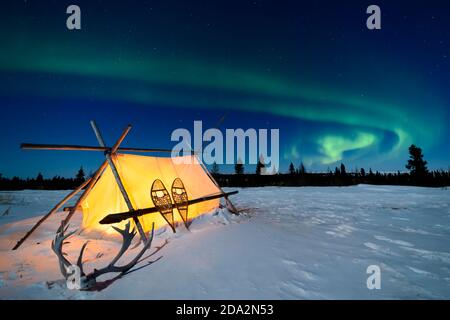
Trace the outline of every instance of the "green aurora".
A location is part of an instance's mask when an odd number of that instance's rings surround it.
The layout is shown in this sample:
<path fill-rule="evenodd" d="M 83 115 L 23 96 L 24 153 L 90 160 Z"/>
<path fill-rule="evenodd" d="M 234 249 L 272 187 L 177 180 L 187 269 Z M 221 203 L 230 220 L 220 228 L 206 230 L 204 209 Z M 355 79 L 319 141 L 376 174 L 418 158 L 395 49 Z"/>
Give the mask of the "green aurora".
<path fill-rule="evenodd" d="M 1 30 L 4 46 L 0 53 L 0 74 L 21 76 L 21 81 L 7 82 L 1 91 L 5 95 L 108 100 L 143 104 L 150 108 L 175 106 L 180 108 L 231 110 L 270 114 L 321 124 L 324 128 L 311 134 L 309 138 L 316 147 L 305 154 L 298 142 L 302 137 L 287 137 L 290 145 L 284 152 L 285 158 L 302 159 L 307 165 L 329 165 L 346 159 L 346 155 L 350 150 L 354 159 L 375 152 L 378 158 L 371 163 L 381 163 L 401 157 L 412 142 L 428 150 L 440 144 L 447 129 L 446 124 L 447 106 L 443 95 L 424 79 L 421 73 L 410 68 L 396 55 L 388 51 L 370 54 L 371 44 L 356 48 L 345 61 L 347 80 L 339 81 L 335 74 L 336 64 L 331 65 L 326 56 L 308 60 L 310 49 L 303 55 L 301 49 L 297 60 L 273 61 L 263 56 L 252 63 L 240 58 L 244 54 L 234 47 L 231 56 L 216 53 L 206 57 L 207 43 L 194 50 L 190 49 L 184 52 L 182 43 L 174 49 L 163 43 L 160 36 L 155 36 L 156 41 L 140 42 L 143 32 L 136 32 L 135 36 L 128 37 L 125 29 L 119 32 L 117 38 L 91 29 L 68 35 L 66 30 L 51 31 L 52 24 L 38 26 L 39 31 L 31 32 L 29 17 L 10 31 Z M 326 128 L 327 123 L 346 127 L 342 131 Z M 62 85 L 53 81 L 59 77 L 73 79 Z M 27 75 L 44 75 L 40 81 L 28 80 Z M 386 144 L 386 135 L 392 136 L 393 143 Z M 151 29 L 148 40 L 159 31 Z M 335 55 L 343 58 L 345 49 Z M 326 47 L 327 43 L 319 45 L 317 49 Z M 284 72 L 292 67 L 296 72 Z M 175 38 L 182 36 L 170 33 Z"/>

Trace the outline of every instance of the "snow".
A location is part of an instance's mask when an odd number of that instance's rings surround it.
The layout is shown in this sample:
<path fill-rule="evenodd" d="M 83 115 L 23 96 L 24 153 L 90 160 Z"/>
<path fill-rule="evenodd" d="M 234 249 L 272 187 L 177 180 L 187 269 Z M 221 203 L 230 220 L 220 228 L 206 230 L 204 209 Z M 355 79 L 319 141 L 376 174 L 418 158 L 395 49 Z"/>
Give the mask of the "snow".
<path fill-rule="evenodd" d="M 59 212 L 46 223 L 17 251 L 10 250 L 17 240 L 60 199 L 66 195 L 68 191 L 36 191 L 0 192 L 0 298 L 5 299 L 333 299 L 450 299 L 450 190 L 412 187 L 358 185 L 349 187 L 318 187 L 286 188 L 272 187 L 239 189 L 240 194 L 233 196 L 233 201 L 239 208 L 248 208 L 245 214 L 237 217 L 221 209 L 195 220 L 189 231 L 180 225 L 175 235 L 168 229 L 158 230 L 152 247 L 144 256 L 137 270 L 113 282 L 102 291 L 88 292 L 67 289 L 58 268 L 57 261 L 49 246 L 63 214 Z M 70 260 L 74 261 L 81 246 L 86 240 L 90 240 L 85 256 L 87 271 L 105 265 L 118 249 L 120 240 L 83 232 L 72 237 L 66 249 Z M 368 290 L 366 283 L 369 275 L 365 272 L 371 264 L 381 268 L 381 290 Z M 72 223 L 72 229 L 79 225 L 81 218 L 78 213 Z M 140 247 L 130 251 L 123 260 L 131 259 Z M 9 208 L 9 215 L 1 216 Z"/>

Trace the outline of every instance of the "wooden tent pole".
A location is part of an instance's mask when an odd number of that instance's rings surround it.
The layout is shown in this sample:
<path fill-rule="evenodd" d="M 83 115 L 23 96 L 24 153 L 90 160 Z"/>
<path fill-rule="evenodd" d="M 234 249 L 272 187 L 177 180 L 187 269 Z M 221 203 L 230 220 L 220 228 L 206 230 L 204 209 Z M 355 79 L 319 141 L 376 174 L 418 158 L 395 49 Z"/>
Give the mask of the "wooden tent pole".
<path fill-rule="evenodd" d="M 76 203 L 70 210 L 64 221 L 64 223 L 66 226 L 80 205 L 85 199 L 100 177 L 103 172 L 106 168 L 108 164 L 109 163 L 105 160 L 99 168 L 91 179 L 85 190 L 80 197 Z M 120 145 L 129 131 L 129 129 L 126 129 L 119 138 L 113 147 L 111 148 L 111 152 L 116 152 L 119 148 Z"/>
<path fill-rule="evenodd" d="M 236 216 L 239 212 L 237 209 L 229 199 L 228 197 L 221 187 L 217 182 L 203 163 L 198 157 L 199 156 L 195 155 L 196 158 L 199 163 L 208 176 L 216 186 L 217 187 L 218 187 L 221 192 L 225 194 L 224 198 L 225 200 L 226 205 L 231 213 L 236 214 Z"/>
<path fill-rule="evenodd" d="M 226 204 L 226 205 L 230 212 L 237 215 L 239 212 L 238 210 L 231 201 L 228 197 L 228 195 L 225 195 L 224 197 Z M 219 189 L 222 192 L 226 194 L 225 192 L 208 170 L 202 162 L 201 165 L 206 172 L 209 177 L 213 182 Z"/>
<path fill-rule="evenodd" d="M 124 186 L 117 169 L 112 158 L 112 156 L 114 153 L 106 151 L 105 154 L 108 163 L 112 171 L 120 191 L 121 191 L 122 195 L 129 210 L 134 210 L 134 208 Z M 101 147 L 105 147 L 105 144 L 100 132 L 95 122 L 96 121 L 91 121 L 91 125 L 96 135 L 98 141 Z M 140 234 L 142 240 L 145 244 L 147 238 L 144 231 L 142 226 L 138 218 L 134 216 L 133 220 Z M 131 129 L 131 126 L 129 125 L 124 132 L 125 136 Z"/>
<path fill-rule="evenodd" d="M 80 151 L 91 151 L 104 152 L 110 150 L 110 148 L 106 147 L 87 146 L 79 145 L 66 145 L 46 144 L 42 144 L 22 143 L 20 148 L 26 150 L 45 150 Z M 170 153 L 173 151 L 169 149 L 157 149 L 139 148 L 135 148 L 121 147 L 116 151 L 125 152 L 136 152 L 149 153 L 156 152 Z"/>
<path fill-rule="evenodd" d="M 222 193 L 226 194 L 221 187 L 210 173 L 209 171 L 203 163 L 198 157 L 199 153 L 194 150 L 192 146 L 188 143 L 188 145 L 191 150 L 191 155 L 196 157 L 197 160 L 202 168 L 211 180 Z M 231 213 L 238 215 L 239 211 L 237 209 L 233 204 L 228 198 L 228 196 L 224 196 L 225 202 L 228 209 Z"/>
<path fill-rule="evenodd" d="M 88 179 L 71 192 L 65 197 L 56 205 L 33 226 L 16 244 L 12 250 L 14 250 L 18 249 L 33 232 L 47 219 L 54 213 L 58 210 L 69 200 L 81 190 L 89 183 L 91 179 Z"/>
<path fill-rule="evenodd" d="M 98 170 L 97 170 L 84 191 L 79 198 L 73 207 L 72 206 L 64 221 L 64 225 L 68 225 L 69 222 L 72 217 L 76 211 L 77 209 L 85 199 L 99 178 L 101 174 L 107 166 L 107 162 L 105 161 L 104 161 Z"/>

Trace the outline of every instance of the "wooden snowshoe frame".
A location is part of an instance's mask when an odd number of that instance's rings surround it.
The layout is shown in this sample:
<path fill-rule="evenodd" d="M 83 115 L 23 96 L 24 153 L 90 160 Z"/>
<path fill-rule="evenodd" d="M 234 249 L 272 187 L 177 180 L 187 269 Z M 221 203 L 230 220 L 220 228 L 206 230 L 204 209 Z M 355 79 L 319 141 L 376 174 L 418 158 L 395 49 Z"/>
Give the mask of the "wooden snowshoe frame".
<path fill-rule="evenodd" d="M 189 207 L 188 202 L 188 197 L 187 192 L 181 179 L 179 178 L 175 178 L 172 184 L 171 190 L 172 194 L 172 198 L 177 209 L 187 229 L 188 227 L 189 229 L 188 211 Z"/>
<path fill-rule="evenodd" d="M 173 212 L 173 207 L 171 198 L 169 194 L 162 181 L 157 178 L 153 183 L 151 189 L 151 196 L 153 203 L 155 207 L 170 226 L 175 234 L 176 233 Z"/>

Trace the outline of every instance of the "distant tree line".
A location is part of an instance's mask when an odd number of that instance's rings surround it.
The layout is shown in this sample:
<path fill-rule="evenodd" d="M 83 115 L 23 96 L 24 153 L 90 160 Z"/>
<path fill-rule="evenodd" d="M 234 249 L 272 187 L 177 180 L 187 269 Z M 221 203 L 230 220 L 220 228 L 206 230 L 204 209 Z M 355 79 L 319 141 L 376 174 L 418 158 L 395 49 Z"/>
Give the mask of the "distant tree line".
<path fill-rule="evenodd" d="M 220 185 L 224 187 L 245 187 L 268 186 L 345 186 L 361 184 L 388 185 L 405 185 L 416 186 L 439 187 L 450 186 L 450 171 L 440 170 L 429 171 L 421 149 L 412 144 L 409 148 L 409 159 L 405 167 L 409 170 L 409 173 L 402 173 L 398 171 L 395 173 L 387 173 L 373 172 L 371 168 L 367 171 L 363 168 L 349 173 L 343 163 L 338 167 L 325 173 L 308 173 L 302 162 L 297 169 L 291 161 L 287 173 L 280 173 L 273 175 L 262 175 L 261 171 L 264 166 L 260 159 L 257 165 L 255 173 L 244 173 L 245 169 L 240 160 L 235 166 L 235 174 L 221 174 L 217 164 L 213 164 L 212 174 Z"/>
<path fill-rule="evenodd" d="M 256 170 L 251 173 L 246 173 L 242 161 L 238 160 L 234 168 L 235 174 L 222 174 L 219 167 L 215 162 L 212 166 L 211 173 L 222 187 L 245 187 L 268 186 L 346 186 L 359 184 L 390 185 L 403 185 L 437 187 L 450 186 L 450 171 L 440 170 L 429 171 L 421 149 L 412 144 L 409 149 L 409 159 L 405 167 L 409 170 L 409 174 L 404 172 L 388 173 L 373 172 L 371 168 L 367 171 L 363 168 L 349 172 L 343 163 L 333 170 L 329 169 L 324 173 L 309 173 L 302 162 L 297 168 L 291 161 L 286 173 L 266 175 L 262 173 L 265 168 L 264 161 L 261 157 L 256 166 Z M 40 172 L 35 178 L 22 179 L 18 177 L 4 178 L 0 173 L 0 190 L 16 190 L 31 189 L 54 190 L 74 189 L 87 179 L 82 166 L 73 178 L 66 178 L 58 176 L 51 178 L 44 178 Z"/>
<path fill-rule="evenodd" d="M 335 170 L 327 173 L 313 173 L 305 172 L 301 173 L 297 171 L 293 173 L 280 173 L 273 175 L 259 175 L 255 173 L 245 174 L 223 174 L 217 173 L 213 175 L 217 182 L 223 187 L 246 187 L 269 186 L 347 186 L 361 184 L 386 185 L 403 185 L 416 186 L 439 187 L 450 186 L 450 172 L 441 170 L 431 171 L 421 177 L 414 176 L 410 173 L 387 173 L 373 172 L 371 169 L 367 174 L 363 168 L 358 172 L 347 172 L 337 167 Z M 343 164 L 340 167 L 345 168 Z"/>
<path fill-rule="evenodd" d="M 0 190 L 22 190 L 26 189 L 41 190 L 60 190 L 73 189 L 77 187 L 82 184 L 86 180 L 86 176 L 82 167 L 78 171 L 74 178 L 68 178 L 57 176 L 50 178 L 46 178 L 40 173 L 34 178 L 27 178 L 25 179 L 17 177 L 10 178 L 4 178 L 0 173 Z"/>

